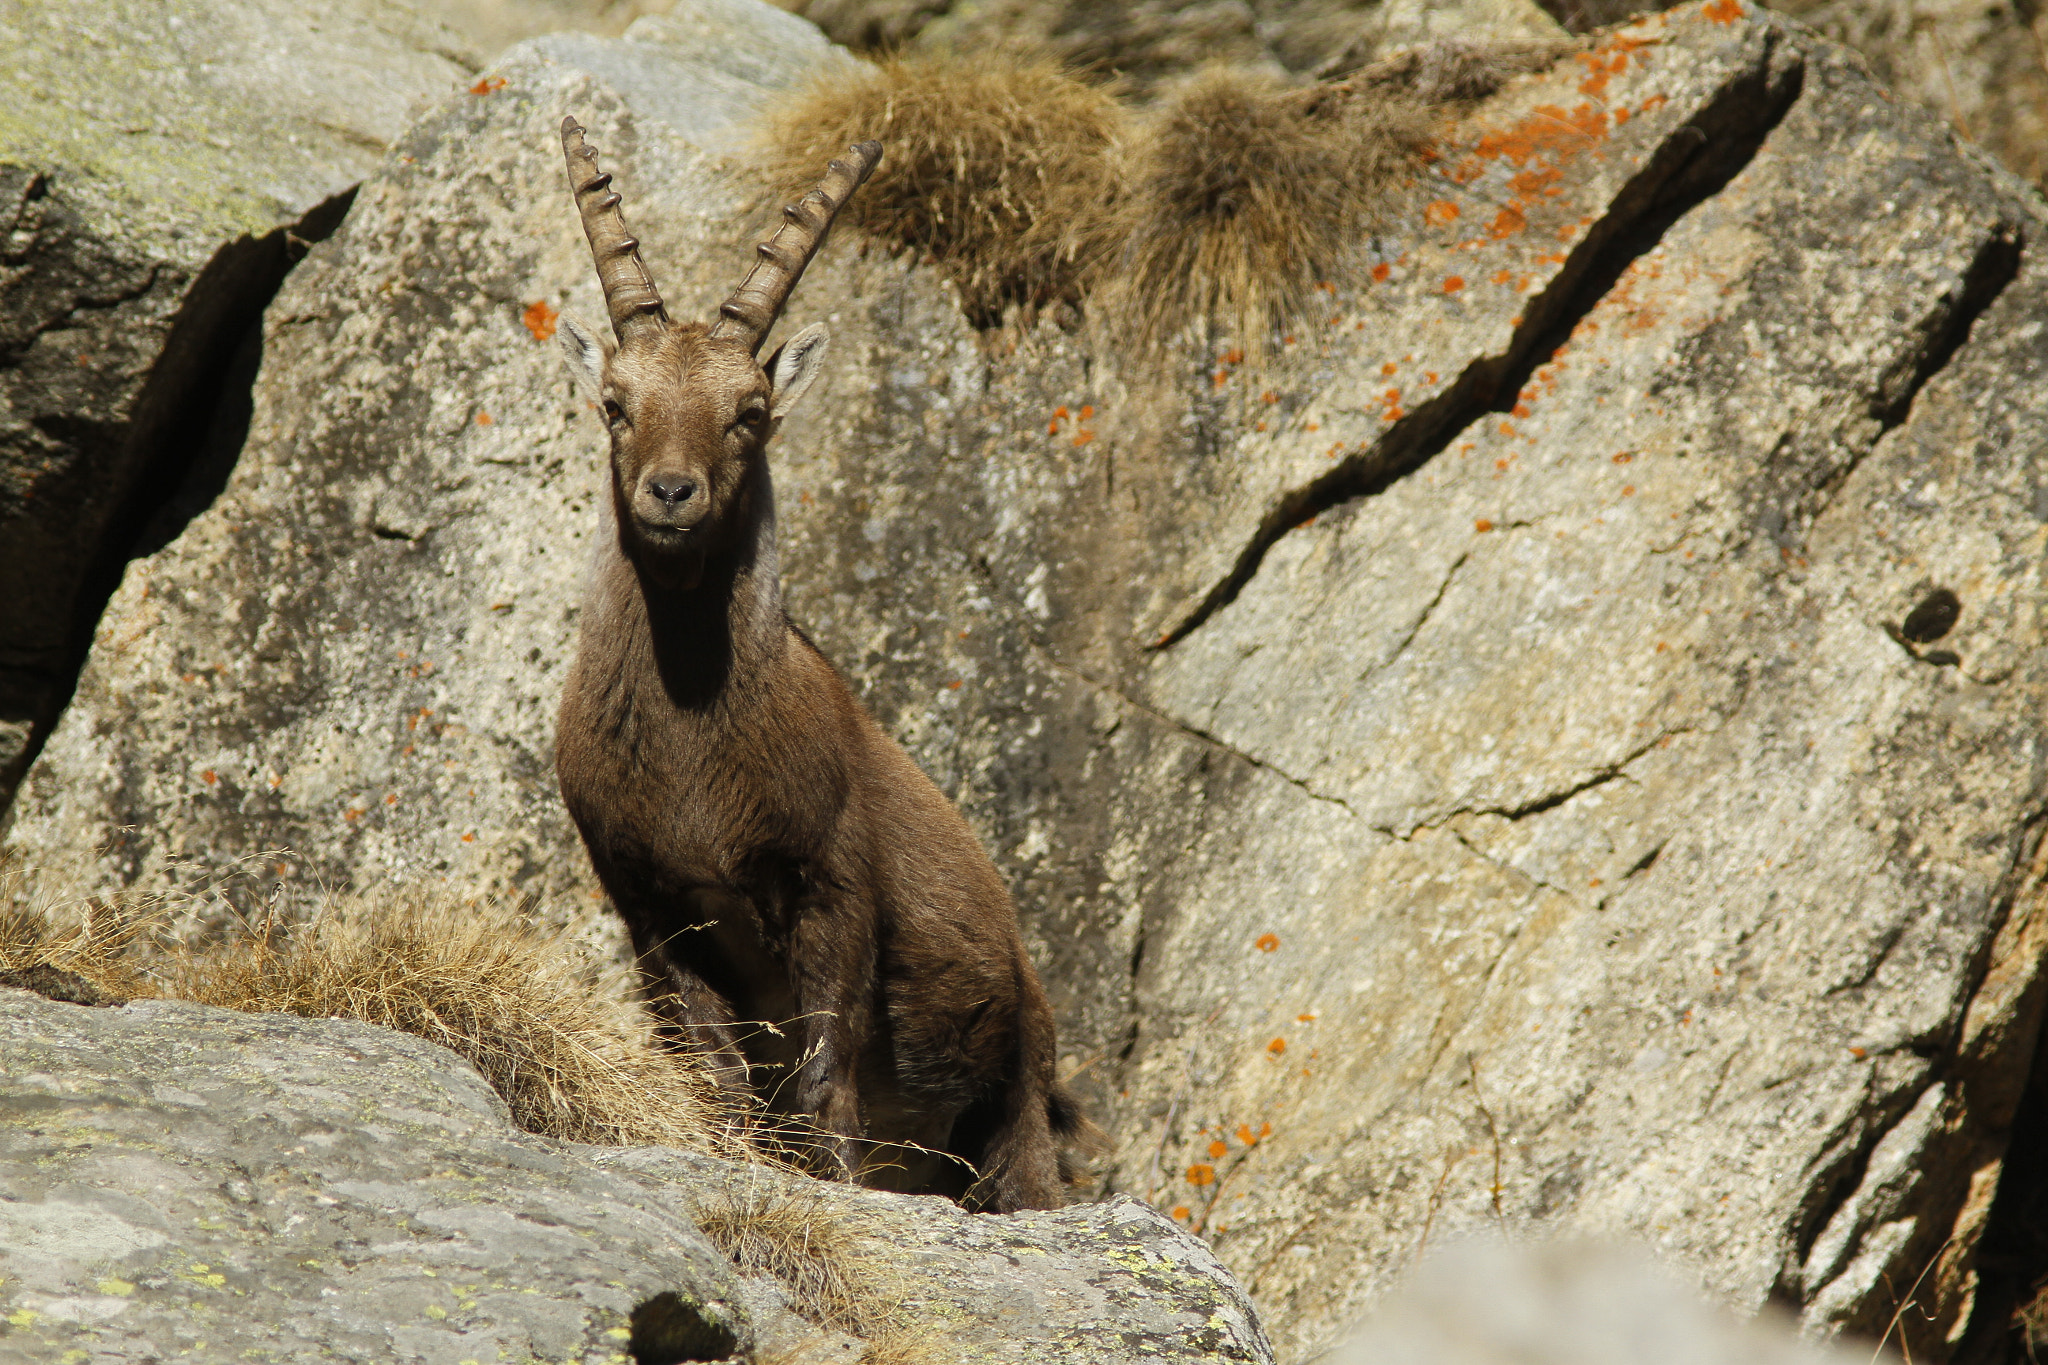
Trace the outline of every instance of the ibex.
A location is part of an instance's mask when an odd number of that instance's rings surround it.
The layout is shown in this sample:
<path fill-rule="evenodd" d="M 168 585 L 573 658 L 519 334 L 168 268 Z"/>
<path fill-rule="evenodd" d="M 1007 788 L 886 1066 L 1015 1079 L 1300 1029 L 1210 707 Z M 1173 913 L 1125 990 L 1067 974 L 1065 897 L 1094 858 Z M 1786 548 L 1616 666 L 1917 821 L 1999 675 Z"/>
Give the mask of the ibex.
<path fill-rule="evenodd" d="M 1055 1027 L 1004 885 L 962 816 L 879 726 L 782 606 L 768 442 L 819 373 L 827 333 L 814 323 L 758 362 L 762 342 L 838 211 L 881 158 L 878 142 L 854 145 L 758 248 L 760 258 L 712 325 L 671 322 L 581 128 L 569 117 L 561 128 L 574 199 L 597 266 L 616 347 L 565 315 L 559 332 L 577 382 L 600 403 L 611 439 L 610 513 L 558 719 L 557 766 L 562 792 L 604 887 L 628 927 L 666 1037 L 705 1054 L 722 1081 L 808 1123 L 830 1173 L 885 1187 L 946 1194 L 995 1212 L 1058 1205 L 1065 1145 L 1086 1127 L 1056 1075 Z"/>

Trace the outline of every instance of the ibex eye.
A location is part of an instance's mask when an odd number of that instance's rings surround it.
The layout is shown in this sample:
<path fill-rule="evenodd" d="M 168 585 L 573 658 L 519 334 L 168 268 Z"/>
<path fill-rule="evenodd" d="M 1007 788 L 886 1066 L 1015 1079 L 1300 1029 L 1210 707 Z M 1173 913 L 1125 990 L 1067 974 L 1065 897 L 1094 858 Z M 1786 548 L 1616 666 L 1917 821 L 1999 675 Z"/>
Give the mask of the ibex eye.
<path fill-rule="evenodd" d="M 609 424 L 615 424 L 624 420 L 624 413 L 620 404 L 615 399 L 605 398 L 602 405 L 605 419 Z"/>

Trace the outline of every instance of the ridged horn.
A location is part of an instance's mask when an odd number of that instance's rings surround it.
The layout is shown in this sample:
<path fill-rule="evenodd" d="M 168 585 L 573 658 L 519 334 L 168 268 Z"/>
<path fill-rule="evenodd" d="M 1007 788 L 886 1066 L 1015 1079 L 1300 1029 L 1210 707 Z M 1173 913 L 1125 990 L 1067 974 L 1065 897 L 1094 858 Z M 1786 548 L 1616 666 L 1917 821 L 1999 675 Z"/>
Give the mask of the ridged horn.
<path fill-rule="evenodd" d="M 851 146 L 844 157 L 832 159 L 821 183 L 796 203 L 783 208 L 784 222 L 756 249 L 760 257 L 739 287 L 722 306 L 709 335 L 743 341 L 756 353 L 839 211 L 872 172 L 883 154 L 880 142 L 869 139 Z"/>
<path fill-rule="evenodd" d="M 572 192 L 593 256 L 614 333 L 623 344 L 636 330 L 665 331 L 669 323 L 658 291 L 638 253 L 638 243 L 629 233 L 619 211 L 620 195 L 611 189 L 611 176 L 599 168 L 594 150 L 584 141 L 584 130 L 571 115 L 562 121 L 561 136 Z"/>

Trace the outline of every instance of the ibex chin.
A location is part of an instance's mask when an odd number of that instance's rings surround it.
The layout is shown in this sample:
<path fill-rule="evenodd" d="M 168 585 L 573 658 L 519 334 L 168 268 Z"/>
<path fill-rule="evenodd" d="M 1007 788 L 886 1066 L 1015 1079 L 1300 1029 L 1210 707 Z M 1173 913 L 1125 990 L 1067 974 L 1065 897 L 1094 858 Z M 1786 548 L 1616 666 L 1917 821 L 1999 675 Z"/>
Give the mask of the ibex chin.
<path fill-rule="evenodd" d="M 762 342 L 837 212 L 880 160 L 880 144 L 864 141 L 833 161 L 821 185 L 792 207 L 714 323 L 671 322 L 582 130 L 571 117 L 561 125 L 570 181 L 600 277 L 616 347 L 565 315 L 559 333 L 578 383 L 601 404 L 611 441 L 610 513 L 560 710 L 556 758 L 561 789 L 606 891 L 628 926 L 664 1035 L 705 1055 L 722 1081 L 811 1126 L 828 1172 L 887 1188 L 945 1193 L 989 1211 L 1052 1207 L 1060 1203 L 1064 1149 L 1087 1128 L 1056 1076 L 1055 1026 L 1004 885 L 962 816 L 872 718 L 782 606 L 767 443 L 819 373 L 827 333 L 813 324 L 758 362 Z"/>

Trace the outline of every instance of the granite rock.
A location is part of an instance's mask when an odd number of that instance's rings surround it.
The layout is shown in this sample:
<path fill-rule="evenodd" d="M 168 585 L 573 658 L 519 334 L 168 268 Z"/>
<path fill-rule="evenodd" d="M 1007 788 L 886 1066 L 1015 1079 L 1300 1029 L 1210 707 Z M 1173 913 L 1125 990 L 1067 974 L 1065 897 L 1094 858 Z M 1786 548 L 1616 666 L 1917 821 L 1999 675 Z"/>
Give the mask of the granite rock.
<path fill-rule="evenodd" d="M 1115 1365 L 1141 1360 L 1272 1361 L 1247 1298 L 1202 1242 L 1132 1199 L 1016 1217 L 969 1216 L 942 1199 L 876 1194 L 669 1149 L 605 1149 L 553 1142 L 516 1131 L 499 1097 L 454 1053 L 414 1038 L 351 1021 L 240 1014 L 169 1000 L 91 1009 L 0 987 L 0 1353 L 10 1360 L 319 1359 L 373 1361 L 773 1359 L 822 1365 L 859 1359 L 859 1340 L 808 1320 L 782 1284 L 741 1274 L 699 1231 L 692 1213 L 704 1201 L 802 1202 L 814 1227 L 853 1249 L 865 1292 L 896 1296 L 874 1312 L 915 1321 L 916 1340 L 945 1359 Z"/>
<path fill-rule="evenodd" d="M 1065 314 L 980 334 L 938 270 L 842 233 L 811 268 L 787 316 L 833 329 L 825 377 L 784 429 L 775 459 L 791 611 L 975 824 L 1011 884 L 1061 1022 L 1065 1066 L 1118 1143 L 1102 1178 L 1201 1231 L 1258 1302 L 1282 1360 L 1325 1348 L 1435 1240 L 1505 1223 L 1643 1240 L 1741 1311 L 1794 1304 L 1813 1333 L 1880 1332 L 1917 1281 L 1914 1358 L 1942 1359 L 1971 1317 L 1981 1238 L 2042 1016 L 2048 663 L 2038 610 L 2048 514 L 2048 292 L 2040 199 L 1883 91 L 1853 55 L 1741 0 L 1705 0 L 1622 28 L 1507 87 L 1454 127 L 1270 367 L 1201 337 L 1163 374 L 1119 349 L 1113 318 Z M 323 881 L 421 875 L 532 892 L 561 917 L 596 895 L 552 785 L 549 730 L 591 537 L 603 439 L 547 337 L 561 308 L 602 315 L 553 142 L 565 111 L 590 125 L 674 316 L 705 315 L 738 279 L 760 208 L 744 166 L 744 118 L 833 52 L 796 18 L 730 0 L 688 31 L 646 20 L 623 41 L 554 37 L 508 54 L 489 88 L 422 119 L 270 310 L 250 438 L 222 497 L 161 552 L 132 565 L 7 835 L 42 897 L 181 888 L 205 916 Z M 300 854 L 240 892 L 217 871 L 286 845 Z"/>
<path fill-rule="evenodd" d="M 115 0 L 7 0 L 0 4 L 0 473 L 0 723 L 0 810 L 66 698 L 94 620 L 138 536 L 161 544 L 193 508 L 176 496 L 188 473 L 205 486 L 234 454 L 233 375 L 246 392 L 258 316 L 305 242 L 332 230 L 352 190 L 419 104 L 444 96 L 472 62 L 457 36 L 398 0 L 345 0 L 317 11 L 283 0 L 125 4 Z"/>

